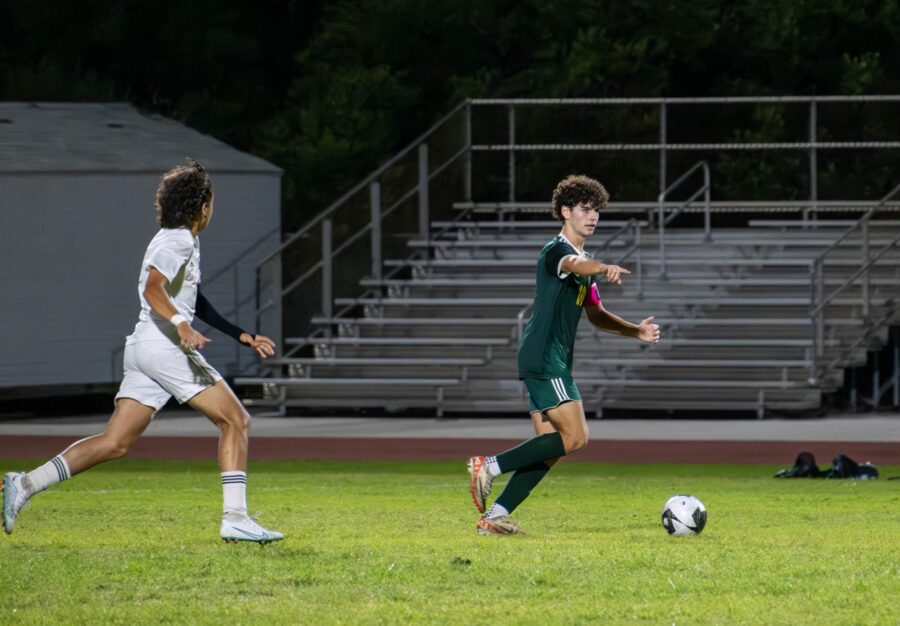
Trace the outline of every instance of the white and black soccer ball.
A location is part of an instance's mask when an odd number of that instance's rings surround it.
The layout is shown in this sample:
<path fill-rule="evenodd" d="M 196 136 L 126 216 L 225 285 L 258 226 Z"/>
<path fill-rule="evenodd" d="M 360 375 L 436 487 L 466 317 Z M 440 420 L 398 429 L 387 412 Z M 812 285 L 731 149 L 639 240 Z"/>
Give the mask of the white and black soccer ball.
<path fill-rule="evenodd" d="M 705 507 L 699 499 L 689 495 L 677 495 L 670 498 L 665 504 L 662 511 L 662 525 L 671 536 L 682 536 L 699 534 L 705 527 L 707 520 L 707 512 Z"/>

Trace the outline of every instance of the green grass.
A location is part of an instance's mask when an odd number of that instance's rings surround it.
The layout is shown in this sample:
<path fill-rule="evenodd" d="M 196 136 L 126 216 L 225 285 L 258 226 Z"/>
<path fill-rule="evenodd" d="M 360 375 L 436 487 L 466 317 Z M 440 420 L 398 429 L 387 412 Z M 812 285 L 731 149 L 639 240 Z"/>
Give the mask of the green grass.
<path fill-rule="evenodd" d="M 222 544 L 218 539 L 220 488 L 215 464 L 123 461 L 94 469 L 37 497 L 21 515 L 14 535 L 0 537 L 0 624 L 38 623 L 381 624 L 413 623 L 458 624 L 900 624 L 900 481 L 775 481 L 769 466 L 598 465 L 571 463 L 560 464 L 515 515 L 529 535 L 516 537 L 480 537 L 473 532 L 477 515 L 469 500 L 463 463 L 373 463 L 259 462 L 250 466 L 249 503 L 261 523 L 286 532 L 286 541 L 268 546 Z M 707 528 L 700 537 L 672 538 L 660 527 L 660 507 L 670 495 L 688 492 L 702 499 L 710 512 Z M 897 475 L 899 468 L 881 468 L 884 475 Z M 4 469 L 23 464 L 2 462 Z"/>

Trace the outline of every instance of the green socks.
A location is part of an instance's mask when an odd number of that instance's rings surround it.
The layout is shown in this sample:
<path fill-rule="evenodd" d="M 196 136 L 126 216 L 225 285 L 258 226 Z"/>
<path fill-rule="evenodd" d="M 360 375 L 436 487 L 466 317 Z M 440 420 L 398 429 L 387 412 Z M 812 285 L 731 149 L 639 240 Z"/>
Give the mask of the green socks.
<path fill-rule="evenodd" d="M 518 469 L 510 479 L 501 495 L 497 498 L 496 503 L 511 513 L 527 498 L 532 490 L 542 479 L 551 468 L 544 461 L 537 463 Z"/>
<path fill-rule="evenodd" d="M 566 452 L 560 433 L 556 432 L 550 434 L 538 435 L 511 449 L 496 455 L 497 464 L 503 473 L 529 467 L 547 460 L 565 456 Z M 536 484 L 540 477 L 533 483 Z"/>

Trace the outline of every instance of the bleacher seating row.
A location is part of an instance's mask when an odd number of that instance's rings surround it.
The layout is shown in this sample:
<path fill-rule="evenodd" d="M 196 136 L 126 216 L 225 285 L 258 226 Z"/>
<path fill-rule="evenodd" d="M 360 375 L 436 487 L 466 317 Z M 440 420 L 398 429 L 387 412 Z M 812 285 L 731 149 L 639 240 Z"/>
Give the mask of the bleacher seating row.
<path fill-rule="evenodd" d="M 752 220 L 746 228 L 716 228 L 708 238 L 702 229 L 676 228 L 666 231 L 665 275 L 655 230 L 642 231 L 639 249 L 622 264 L 642 272 L 625 277 L 622 287 L 604 286 L 601 291 L 605 307 L 633 322 L 654 314 L 662 329 L 662 341 L 656 346 L 599 333 L 583 318 L 577 339 L 574 370 L 587 412 L 600 416 L 607 409 L 751 411 L 762 417 L 767 412 L 811 410 L 820 406 L 823 396 L 843 383 L 843 369 L 835 368 L 819 379 L 812 375 L 811 270 L 813 261 L 854 222 L 845 220 Z M 558 233 L 559 223 L 530 219 L 491 221 L 481 215 L 476 219 L 432 223 L 432 238 L 409 240 L 410 258 L 385 260 L 390 278 L 361 277 L 359 297 L 334 299 L 336 306 L 347 312 L 334 318 L 314 317 L 311 336 L 286 339 L 292 356 L 271 361 L 269 377 L 237 379 L 236 383 L 264 389 L 247 403 L 261 406 L 371 408 L 387 411 L 418 409 L 445 413 L 528 412 L 528 403 L 516 374 L 516 347 L 533 295 L 535 261 L 541 246 Z M 871 342 L 884 338 L 884 331 L 859 344 L 869 320 L 892 312 L 900 294 L 900 250 L 891 249 L 872 270 L 869 281 L 871 310 L 865 318 L 859 282 L 844 290 L 826 309 L 825 359 L 841 355 L 845 367 L 863 362 Z M 850 236 L 826 260 L 826 288 L 843 284 L 861 266 L 859 236 Z M 882 219 L 871 223 L 870 247 L 883 247 L 896 237 L 900 222 Z M 599 258 L 615 263 L 630 243 L 622 237 L 604 247 Z M 605 221 L 587 248 L 601 247 L 606 233 L 620 228 L 624 222 Z"/>

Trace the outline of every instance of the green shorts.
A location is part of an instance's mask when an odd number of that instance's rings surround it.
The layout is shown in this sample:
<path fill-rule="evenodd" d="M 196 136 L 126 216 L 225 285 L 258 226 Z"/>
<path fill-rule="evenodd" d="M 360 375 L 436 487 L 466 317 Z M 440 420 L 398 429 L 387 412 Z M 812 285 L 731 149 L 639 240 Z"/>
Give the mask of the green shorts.
<path fill-rule="evenodd" d="M 522 379 L 527 389 L 530 403 L 530 413 L 543 412 L 556 407 L 568 401 L 581 401 L 580 393 L 572 377 L 559 377 L 561 378 L 546 379 L 526 378 Z"/>

